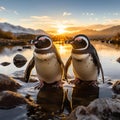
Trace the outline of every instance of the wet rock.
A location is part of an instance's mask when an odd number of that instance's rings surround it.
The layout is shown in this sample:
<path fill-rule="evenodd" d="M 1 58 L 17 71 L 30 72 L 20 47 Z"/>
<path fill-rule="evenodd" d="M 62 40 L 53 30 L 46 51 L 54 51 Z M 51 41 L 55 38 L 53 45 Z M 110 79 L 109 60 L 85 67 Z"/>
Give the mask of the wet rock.
<path fill-rule="evenodd" d="M 31 49 L 31 46 L 27 45 L 23 46 L 23 49 Z"/>
<path fill-rule="evenodd" d="M 90 103 L 87 108 L 89 112 L 95 115 L 101 120 L 118 120 L 120 117 L 120 101 L 119 99 L 105 98 L 101 98 L 97 99 Z"/>
<path fill-rule="evenodd" d="M 22 49 L 20 48 L 18 48 L 17 51 L 22 51 Z"/>
<path fill-rule="evenodd" d="M 120 80 L 116 81 L 113 85 L 113 87 L 112 87 L 114 92 L 118 94 L 120 94 Z"/>
<path fill-rule="evenodd" d="M 1 65 L 3 66 L 7 66 L 11 63 L 7 62 L 2 62 Z"/>
<path fill-rule="evenodd" d="M 120 57 L 118 58 L 117 59 L 116 61 L 120 63 Z"/>
<path fill-rule="evenodd" d="M 8 109 L 13 108 L 17 106 L 23 105 L 24 104 L 28 104 L 30 106 L 36 106 L 37 108 L 37 105 L 33 103 L 34 102 L 28 99 L 30 98 L 26 98 L 20 94 L 15 92 L 9 91 L 2 91 L 4 92 L 0 92 L 0 109 Z"/>
<path fill-rule="evenodd" d="M 82 106 L 78 106 L 78 107 L 74 109 L 67 119 L 68 120 L 119 120 L 120 116 L 120 101 L 119 99 L 105 98 L 100 98 L 98 99 L 97 99 L 92 102 L 86 107 Z"/>
<path fill-rule="evenodd" d="M 15 66 L 19 68 L 24 66 L 26 64 L 27 60 L 23 55 L 18 54 L 13 58 L 13 62 Z"/>
<path fill-rule="evenodd" d="M 100 120 L 98 117 L 92 114 L 90 114 L 86 107 L 82 106 L 77 106 L 79 107 L 75 108 L 69 116 L 69 118 L 68 116 L 66 120 Z"/>
<path fill-rule="evenodd" d="M 111 97 L 114 99 L 120 99 L 120 94 L 115 94 Z"/>
<path fill-rule="evenodd" d="M 14 72 L 12 77 L 15 79 L 19 79 L 20 81 L 25 82 L 24 75 L 24 70 L 20 70 L 22 71 L 16 71 Z M 32 74 L 29 80 L 29 82 L 37 82 L 38 80 L 38 79 L 37 75 L 34 75 Z"/>
<path fill-rule="evenodd" d="M 16 91 L 18 91 L 16 90 L 22 86 L 16 81 L 12 78 L 6 75 L 2 74 L 0 74 L 0 91 L 7 90 Z"/>

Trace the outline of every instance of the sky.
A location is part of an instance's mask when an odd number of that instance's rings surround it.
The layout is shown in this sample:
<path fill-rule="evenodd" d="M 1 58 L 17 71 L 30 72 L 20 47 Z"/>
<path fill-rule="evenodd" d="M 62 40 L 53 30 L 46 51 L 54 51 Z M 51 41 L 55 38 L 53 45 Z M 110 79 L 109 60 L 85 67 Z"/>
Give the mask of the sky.
<path fill-rule="evenodd" d="M 10 23 L 15 25 L 19 25 L 27 28 L 40 29 L 47 30 L 58 29 L 73 28 L 77 27 L 90 26 L 97 29 L 103 28 L 107 26 L 114 25 L 120 25 L 120 0 L 0 0 L 0 22 L 5 22 Z"/>

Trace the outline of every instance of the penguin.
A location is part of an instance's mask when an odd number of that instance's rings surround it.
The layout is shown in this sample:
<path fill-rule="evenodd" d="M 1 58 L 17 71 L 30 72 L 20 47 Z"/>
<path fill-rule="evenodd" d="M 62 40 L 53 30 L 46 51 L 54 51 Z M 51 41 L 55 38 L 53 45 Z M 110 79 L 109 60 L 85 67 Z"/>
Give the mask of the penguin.
<path fill-rule="evenodd" d="M 45 35 L 40 35 L 38 36 L 33 40 L 32 41 L 33 44 L 35 49 L 34 50 L 32 59 L 31 59 L 26 68 L 24 76 L 25 82 L 28 82 L 29 80 L 30 75 L 31 71 L 35 65 L 36 72 L 39 80 L 41 81 L 39 87 L 37 88 L 41 88 L 44 84 L 51 84 L 55 85 L 55 84 L 57 85 L 58 83 L 58 86 L 61 85 L 62 81 L 62 79 L 65 79 L 66 77 L 64 70 L 64 68 L 65 68 L 59 53 L 58 52 L 54 44 L 53 43 L 52 39 L 49 36 Z"/>
<path fill-rule="evenodd" d="M 66 40 L 65 42 L 66 44 L 70 44 L 72 45 L 72 49 L 71 54 L 65 65 L 65 70 L 66 74 L 67 74 L 69 66 L 71 65 L 69 64 L 72 64 L 74 76 L 75 78 L 75 83 L 84 82 L 89 83 L 87 82 L 92 83 L 96 83 L 93 81 L 97 81 L 97 79 L 99 75 L 100 71 L 101 71 L 102 78 L 103 80 L 103 84 L 104 82 L 104 75 L 101 63 L 96 50 L 92 44 L 91 44 L 89 39 L 86 35 L 82 34 L 79 34 L 77 35 L 70 40 Z"/>

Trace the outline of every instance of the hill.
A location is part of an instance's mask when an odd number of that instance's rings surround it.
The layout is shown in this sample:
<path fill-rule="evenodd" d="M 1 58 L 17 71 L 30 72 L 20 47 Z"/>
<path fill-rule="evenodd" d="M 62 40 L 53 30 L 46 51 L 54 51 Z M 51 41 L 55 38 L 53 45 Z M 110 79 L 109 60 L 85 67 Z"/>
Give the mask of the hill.
<path fill-rule="evenodd" d="M 41 34 L 46 34 L 46 32 L 40 29 L 39 30 L 35 30 L 30 28 L 25 28 L 20 26 L 16 26 L 8 23 L 0 23 L 0 29 L 4 31 L 9 31 L 15 34 L 32 34 L 36 35 Z"/>

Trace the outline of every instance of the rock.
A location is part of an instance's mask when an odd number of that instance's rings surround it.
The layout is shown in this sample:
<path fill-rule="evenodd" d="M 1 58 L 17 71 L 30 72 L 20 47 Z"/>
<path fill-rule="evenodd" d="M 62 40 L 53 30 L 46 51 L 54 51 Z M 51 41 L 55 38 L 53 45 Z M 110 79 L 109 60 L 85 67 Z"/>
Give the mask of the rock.
<path fill-rule="evenodd" d="M 11 63 L 7 62 L 2 62 L 1 65 L 3 66 L 7 66 Z"/>
<path fill-rule="evenodd" d="M 119 80 L 114 83 L 112 88 L 115 93 L 120 94 L 120 80 Z"/>
<path fill-rule="evenodd" d="M 67 120 L 119 120 L 120 116 L 120 101 L 119 99 L 105 98 L 100 98 L 98 99 L 97 99 L 92 102 L 86 107 L 82 106 L 78 106 L 78 107 L 74 109 L 68 117 Z"/>
<path fill-rule="evenodd" d="M 27 45 L 23 46 L 23 49 L 31 49 L 31 46 Z"/>
<path fill-rule="evenodd" d="M 26 64 L 27 60 L 23 55 L 18 54 L 13 58 L 13 62 L 15 66 L 19 68 L 24 66 Z"/>
<path fill-rule="evenodd" d="M 118 120 L 119 117 L 120 119 L 120 101 L 119 99 L 105 98 L 100 98 L 98 99 L 97 99 L 90 103 L 87 108 L 90 113 L 95 115 L 101 120 Z"/>
<path fill-rule="evenodd" d="M 22 71 L 15 71 L 13 74 L 12 72 L 13 76 L 11 76 L 15 79 L 19 79 L 20 81 L 25 82 L 24 75 L 24 70 L 20 70 Z M 31 75 L 31 78 L 30 76 L 29 82 L 38 82 L 38 79 L 37 75 Z"/>
<path fill-rule="evenodd" d="M 79 107 L 75 108 L 69 116 L 69 118 L 68 116 L 66 120 L 99 120 L 101 119 L 97 118 L 98 117 L 94 115 L 89 113 L 89 112 L 86 107 L 82 106 L 77 106 Z"/>
<path fill-rule="evenodd" d="M 18 48 L 17 51 L 22 51 L 22 49 L 20 48 Z"/>
<path fill-rule="evenodd" d="M 117 59 L 116 61 L 120 63 L 120 57 L 118 58 Z"/>
<path fill-rule="evenodd" d="M 17 106 L 19 106 L 25 104 L 29 104 L 27 105 L 37 107 L 37 104 L 34 104 L 33 101 L 30 100 L 30 102 L 28 97 L 28 99 L 24 97 L 20 94 L 15 92 L 9 91 L 2 91 L 4 92 L 0 92 L 0 108 L 3 109 L 8 109 L 13 108 Z"/>
<path fill-rule="evenodd" d="M 22 86 L 16 81 L 12 78 L 6 75 L 2 74 L 0 74 L 0 91 L 7 90 L 16 91 L 18 91 L 16 90 Z"/>

